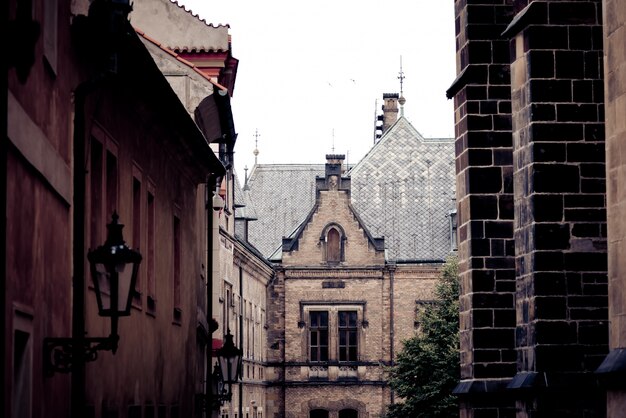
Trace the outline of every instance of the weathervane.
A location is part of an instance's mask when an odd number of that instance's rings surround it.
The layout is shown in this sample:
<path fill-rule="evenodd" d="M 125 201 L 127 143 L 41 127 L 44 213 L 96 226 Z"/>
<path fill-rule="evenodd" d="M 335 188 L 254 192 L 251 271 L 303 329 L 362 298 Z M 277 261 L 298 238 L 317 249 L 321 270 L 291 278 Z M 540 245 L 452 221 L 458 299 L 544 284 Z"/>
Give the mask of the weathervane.
<path fill-rule="evenodd" d="M 400 95 L 399 102 L 400 106 L 401 116 L 404 116 L 404 105 L 406 101 L 406 100 L 403 95 L 403 82 L 405 78 L 404 73 L 402 67 L 402 56 L 400 56 L 400 69 L 399 74 L 397 78 L 399 79 L 400 83 Z"/>
<path fill-rule="evenodd" d="M 257 163 L 257 158 L 259 153 L 258 146 L 258 140 L 259 136 L 262 136 L 258 133 L 258 129 L 255 129 L 255 135 L 254 133 L 255 139 L 255 148 L 253 152 L 253 153 L 255 157 L 255 166 Z"/>

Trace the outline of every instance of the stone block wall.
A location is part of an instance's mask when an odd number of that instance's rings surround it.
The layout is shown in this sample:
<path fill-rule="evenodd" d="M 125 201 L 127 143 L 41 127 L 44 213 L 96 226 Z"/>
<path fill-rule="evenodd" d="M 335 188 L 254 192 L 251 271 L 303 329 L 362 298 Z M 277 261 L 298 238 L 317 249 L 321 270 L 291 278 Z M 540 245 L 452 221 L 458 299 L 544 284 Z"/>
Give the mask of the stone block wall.
<path fill-rule="evenodd" d="M 515 266 L 513 232 L 513 176 L 509 56 L 509 42 L 500 36 L 511 18 L 512 8 L 509 1 L 460 0 L 455 2 L 456 20 L 457 67 L 458 76 L 448 91 L 448 97 L 454 97 L 455 116 L 458 223 L 459 227 L 459 268 L 461 283 L 460 316 L 461 332 L 461 382 L 455 391 L 464 399 L 462 413 L 476 413 L 495 404 L 473 405 L 475 394 L 499 396 L 505 382 L 516 373 L 515 330 Z M 514 407 L 512 403 L 506 404 L 501 410 Z"/>
<path fill-rule="evenodd" d="M 467 1 L 456 1 L 458 77 L 447 94 L 455 97 L 457 176 L 461 280 L 461 360 L 462 380 L 455 392 L 462 396 L 461 416 L 597 416 L 603 415 L 603 396 L 595 384 L 594 372 L 607 352 L 608 317 L 607 278 L 607 232 L 605 198 L 604 83 L 602 64 L 602 1 Z M 487 394 L 501 392 L 497 401 Z M 503 98 L 492 104 L 493 97 Z"/>
<path fill-rule="evenodd" d="M 511 24 L 504 36 L 511 37 L 512 62 L 511 67 L 514 152 L 515 229 L 517 292 L 516 296 L 518 368 L 520 373 L 536 373 L 551 380 L 548 390 L 580 391 L 584 387 L 588 404 L 578 405 L 580 415 L 585 409 L 598 410 L 602 397 L 593 399 L 592 382 L 585 382 L 584 376 L 597 368 L 607 349 L 607 310 L 605 176 L 601 6 L 600 1 L 555 2 L 532 2 L 518 13 L 516 23 Z M 523 407 L 527 414 L 551 411 L 558 406 L 546 397 L 539 396 Z M 560 380 L 561 373 L 578 373 L 582 380 L 573 385 L 574 378 Z"/>
<path fill-rule="evenodd" d="M 606 149 L 608 240 L 609 319 L 610 323 L 609 334 L 610 352 L 600 368 L 601 376 L 610 376 L 607 400 L 607 417 L 620 417 L 626 409 L 626 387 L 618 382 L 625 382 L 623 368 L 626 361 L 626 300 L 624 296 L 626 285 L 626 264 L 623 260 L 626 255 L 626 229 L 625 225 L 626 211 L 626 135 L 626 85 L 624 81 L 626 77 L 626 8 L 623 2 L 615 0 L 604 0 L 603 4 L 605 100 L 606 124 Z"/>

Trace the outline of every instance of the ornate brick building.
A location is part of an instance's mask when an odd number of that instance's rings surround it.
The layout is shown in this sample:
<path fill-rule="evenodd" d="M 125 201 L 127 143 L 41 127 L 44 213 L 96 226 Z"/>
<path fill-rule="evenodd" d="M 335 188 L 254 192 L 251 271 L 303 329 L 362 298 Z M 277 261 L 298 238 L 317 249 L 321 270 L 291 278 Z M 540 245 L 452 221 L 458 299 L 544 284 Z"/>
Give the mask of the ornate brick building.
<path fill-rule="evenodd" d="M 273 305 L 268 317 L 268 364 L 271 370 L 268 397 L 274 400 L 276 408 L 271 409 L 272 417 L 318 417 L 346 418 L 351 417 L 372 418 L 383 412 L 386 405 L 392 402 L 392 395 L 386 384 L 384 366 L 390 365 L 402 341 L 414 334 L 416 302 L 429 299 L 439 269 L 437 264 L 396 264 L 385 259 L 384 239 L 373 237 L 350 202 L 350 179 L 343 171 L 343 155 L 328 155 L 324 176 L 316 179 L 316 200 L 308 215 L 294 233 L 283 239 L 282 250 L 273 260 L 277 267 L 276 277 L 270 287 Z"/>

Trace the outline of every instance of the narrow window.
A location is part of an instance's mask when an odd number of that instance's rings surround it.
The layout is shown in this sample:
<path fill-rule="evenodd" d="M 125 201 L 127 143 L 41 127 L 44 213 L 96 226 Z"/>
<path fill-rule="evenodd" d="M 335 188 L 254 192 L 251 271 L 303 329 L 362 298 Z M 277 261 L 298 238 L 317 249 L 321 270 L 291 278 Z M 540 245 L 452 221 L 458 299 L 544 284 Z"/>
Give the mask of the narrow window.
<path fill-rule="evenodd" d="M 142 409 L 141 405 L 132 405 L 128 407 L 128 411 L 127 414 L 128 418 L 141 418 L 141 415 Z"/>
<path fill-rule="evenodd" d="M 224 324 L 223 329 L 230 329 L 230 312 L 232 293 L 232 288 L 229 284 L 225 284 L 225 293 L 223 311 L 223 318 Z"/>
<path fill-rule="evenodd" d="M 311 362 L 321 362 L 328 361 L 328 312 L 324 311 L 311 311 L 310 314 L 309 345 L 309 357 Z"/>
<path fill-rule="evenodd" d="M 146 264 L 147 286 L 147 309 L 149 313 L 154 314 L 156 309 L 156 300 L 155 271 L 154 267 L 155 259 L 155 199 L 153 193 L 149 192 L 147 194 L 147 203 L 146 208 L 147 222 L 146 229 L 147 227 Z"/>
<path fill-rule="evenodd" d="M 174 216 L 173 229 L 173 262 L 174 266 L 173 277 L 173 302 L 174 308 L 173 313 L 174 321 L 180 322 L 182 313 L 181 308 L 180 270 L 181 266 L 180 229 L 180 219 L 176 216 Z"/>
<path fill-rule="evenodd" d="M 14 333 L 13 352 L 13 384 L 12 389 L 13 393 L 12 400 L 12 416 L 16 418 L 27 418 L 32 416 L 32 343 L 30 333 L 16 329 Z"/>
<path fill-rule="evenodd" d="M 144 418 L 155 418 L 155 409 L 154 405 L 150 404 L 149 404 L 145 406 L 144 413 Z"/>
<path fill-rule="evenodd" d="M 133 177 L 132 184 L 132 246 L 136 249 L 142 250 L 141 241 L 141 224 L 142 220 L 141 215 L 141 202 L 142 198 L 141 189 L 141 183 L 137 178 Z M 141 274 L 138 274 L 135 285 L 134 296 L 136 302 L 141 302 Z"/>
<path fill-rule="evenodd" d="M 94 138 L 91 139 L 90 161 L 90 228 L 91 248 L 95 249 L 103 242 L 101 232 L 104 224 L 103 213 L 103 148 L 101 143 Z"/>
<path fill-rule="evenodd" d="M 341 240 L 340 233 L 334 228 L 330 228 L 327 234 L 327 263 L 337 263 L 341 261 Z"/>
<path fill-rule="evenodd" d="M 118 197 L 118 176 L 117 157 L 107 150 L 106 157 L 106 211 L 107 223 L 114 211 L 117 211 Z"/>
<path fill-rule="evenodd" d="M 338 316 L 339 346 L 339 361 L 357 361 L 358 344 L 357 343 L 357 311 L 339 311 Z"/>

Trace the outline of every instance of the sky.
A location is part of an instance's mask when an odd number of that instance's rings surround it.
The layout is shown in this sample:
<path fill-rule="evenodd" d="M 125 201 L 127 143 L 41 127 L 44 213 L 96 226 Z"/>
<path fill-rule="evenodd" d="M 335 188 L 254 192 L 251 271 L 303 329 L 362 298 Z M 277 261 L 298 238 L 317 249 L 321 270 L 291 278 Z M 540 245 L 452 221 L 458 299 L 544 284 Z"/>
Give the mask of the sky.
<path fill-rule="evenodd" d="M 251 169 L 255 162 L 254 149 L 258 147 L 257 163 L 324 163 L 326 153 L 345 154 L 348 163 L 357 163 L 373 146 L 375 115 L 381 113 L 382 93 L 400 93 L 400 68 L 403 72 L 403 95 L 406 99 L 404 115 L 424 137 L 454 137 L 453 103 L 444 96 L 455 77 L 454 0 L 320 0 L 314 1 L 260 0 L 177 0 L 209 23 L 230 25 L 233 56 L 239 60 L 236 82 L 231 101 L 236 131 L 238 135 L 235 151 L 235 167 L 240 177 L 244 178 L 244 167 Z"/>

